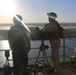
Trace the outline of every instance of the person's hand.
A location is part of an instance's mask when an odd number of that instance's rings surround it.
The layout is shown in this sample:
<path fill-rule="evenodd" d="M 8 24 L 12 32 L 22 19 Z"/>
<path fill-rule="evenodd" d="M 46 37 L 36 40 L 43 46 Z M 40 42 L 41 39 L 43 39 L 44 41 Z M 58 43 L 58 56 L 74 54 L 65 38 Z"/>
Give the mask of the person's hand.
<path fill-rule="evenodd" d="M 41 31 L 41 33 L 45 32 L 43 30 L 43 27 L 40 31 Z"/>

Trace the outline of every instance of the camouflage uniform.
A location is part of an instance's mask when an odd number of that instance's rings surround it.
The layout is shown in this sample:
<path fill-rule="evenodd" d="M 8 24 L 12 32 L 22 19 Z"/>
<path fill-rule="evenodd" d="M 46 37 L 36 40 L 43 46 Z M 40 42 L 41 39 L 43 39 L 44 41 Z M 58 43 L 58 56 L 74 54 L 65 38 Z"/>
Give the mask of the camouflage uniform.
<path fill-rule="evenodd" d="M 60 39 L 58 29 L 57 21 L 53 20 L 51 20 L 51 22 L 45 25 L 43 29 L 43 31 L 48 33 L 49 32 L 53 32 L 49 34 L 49 39 L 51 46 L 51 57 L 52 65 L 54 65 L 55 69 L 55 73 L 52 75 L 59 75 L 59 51 L 60 43 Z"/>

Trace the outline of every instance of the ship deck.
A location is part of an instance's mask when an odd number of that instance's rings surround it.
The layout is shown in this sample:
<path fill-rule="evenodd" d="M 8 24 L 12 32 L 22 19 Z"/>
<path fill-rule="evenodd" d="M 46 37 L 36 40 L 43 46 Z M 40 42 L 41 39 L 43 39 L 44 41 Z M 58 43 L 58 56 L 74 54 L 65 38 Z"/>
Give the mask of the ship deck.
<path fill-rule="evenodd" d="M 60 64 L 60 75 L 76 75 L 76 71 L 75 73 L 71 68 L 70 69 L 68 65 L 64 64 Z M 44 66 L 39 66 L 41 67 L 36 67 L 36 72 L 38 73 L 34 75 L 37 75 L 51 75 L 53 74 L 46 71 L 44 71 Z M 0 70 L 0 75 L 5 75 L 5 71 L 2 67 Z M 34 65 L 30 65 L 29 67 L 30 67 L 29 71 L 30 75 L 32 75 L 34 74 L 30 74 L 34 71 L 31 70 Z M 12 67 L 10 68 L 11 72 L 11 75 L 13 75 L 12 72 Z M 7 75 L 8 75 L 8 74 L 7 73 Z"/>

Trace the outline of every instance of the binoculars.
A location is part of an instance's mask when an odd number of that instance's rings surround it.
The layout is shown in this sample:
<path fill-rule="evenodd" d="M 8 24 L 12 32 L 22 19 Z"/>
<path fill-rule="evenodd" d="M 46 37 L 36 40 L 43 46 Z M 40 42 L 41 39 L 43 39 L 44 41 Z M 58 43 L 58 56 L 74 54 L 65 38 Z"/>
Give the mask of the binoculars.
<path fill-rule="evenodd" d="M 41 39 L 45 40 L 49 40 L 49 37 L 45 35 L 47 34 L 48 36 L 48 34 L 41 31 L 39 27 L 29 27 L 29 28 L 31 32 L 31 39 L 34 40 L 43 40 Z"/>

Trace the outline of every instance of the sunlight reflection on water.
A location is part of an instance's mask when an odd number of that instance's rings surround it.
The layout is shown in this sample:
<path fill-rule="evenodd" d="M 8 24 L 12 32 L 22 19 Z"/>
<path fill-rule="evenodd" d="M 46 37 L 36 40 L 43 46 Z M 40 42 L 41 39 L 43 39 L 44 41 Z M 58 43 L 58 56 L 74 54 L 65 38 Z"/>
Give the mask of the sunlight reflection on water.
<path fill-rule="evenodd" d="M 0 43 L 0 50 L 9 50 L 10 48 L 8 42 L 8 40 L 3 40 L 5 41 L 1 40 Z"/>
<path fill-rule="evenodd" d="M 3 67 L 3 65 L 5 62 L 6 58 L 5 57 L 5 53 L 4 55 L 5 52 L 1 50 L 9 50 L 10 48 L 9 47 L 8 40 L 1 40 L 0 43 L 0 51 L 1 49 L 0 54 L 0 67 Z M 37 58 L 37 57 L 39 50 L 40 49 L 31 49 L 29 53 L 28 54 L 28 58 Z M 71 41 L 67 39 L 66 38 L 65 42 L 67 46 L 73 49 L 74 49 L 76 45 L 75 44 L 76 42 L 75 41 Z M 39 48 L 41 44 L 41 41 L 34 40 L 36 41 L 31 41 L 31 48 Z M 65 49 L 66 55 L 70 56 L 74 53 L 73 52 L 72 50 Z M 34 64 L 35 63 L 35 59 L 29 59 L 28 65 L 29 64 Z M 60 48 L 59 53 L 59 55 L 63 55 L 63 48 Z M 46 51 L 47 56 L 50 56 L 50 48 L 47 50 Z M 49 45 L 50 46 L 49 41 L 45 41 L 45 43 L 44 41 L 45 45 Z M 10 55 L 9 59 L 12 59 L 12 51 L 10 51 Z M 60 61 L 64 60 L 63 59 L 63 57 L 60 57 Z M 63 41 L 61 39 L 62 43 L 61 41 L 61 46 L 63 46 Z M 66 61 L 69 61 L 71 59 L 66 58 Z M 11 61 L 10 61 L 10 62 L 11 67 L 13 62 Z M 42 57 L 42 53 L 41 51 L 40 57 Z M 73 39 L 74 39 L 74 38 L 73 37 Z M 50 61 L 50 60 L 49 59 L 49 61 Z"/>

